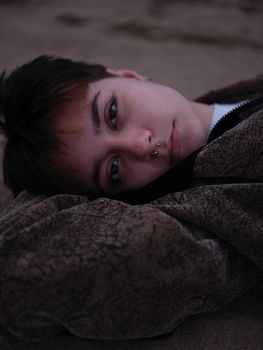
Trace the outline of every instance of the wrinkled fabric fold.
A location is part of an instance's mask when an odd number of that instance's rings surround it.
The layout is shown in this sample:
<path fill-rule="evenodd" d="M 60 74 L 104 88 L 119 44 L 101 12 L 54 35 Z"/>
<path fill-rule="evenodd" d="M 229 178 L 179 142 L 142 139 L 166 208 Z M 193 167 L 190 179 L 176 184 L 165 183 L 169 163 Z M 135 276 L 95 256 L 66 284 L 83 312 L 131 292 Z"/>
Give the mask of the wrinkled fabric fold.
<path fill-rule="evenodd" d="M 183 191 L 172 193 L 144 205 L 130 205 L 121 201 L 103 198 L 90 201 L 87 197 L 64 194 L 53 196 L 34 196 L 23 191 L 0 216 L 0 342 L 13 344 L 40 340 L 66 329 L 78 336 L 91 339 L 129 339 L 153 337 L 170 332 L 191 315 L 218 309 L 249 290 L 262 281 L 263 187 L 263 113 L 261 105 L 251 111 L 247 111 L 242 122 L 204 147 L 195 160 L 193 184 Z M 227 177 L 253 179 L 253 182 L 213 183 L 210 179 Z M 262 80 L 255 78 L 254 83 L 262 87 Z M 248 84 L 251 92 L 252 79 Z"/>

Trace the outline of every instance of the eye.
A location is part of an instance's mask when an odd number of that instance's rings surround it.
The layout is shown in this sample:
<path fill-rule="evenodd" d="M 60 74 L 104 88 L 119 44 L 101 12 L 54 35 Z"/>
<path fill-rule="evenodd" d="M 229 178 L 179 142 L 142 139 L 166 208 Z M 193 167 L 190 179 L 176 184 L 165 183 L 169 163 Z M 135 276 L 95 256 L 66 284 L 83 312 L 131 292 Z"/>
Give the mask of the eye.
<path fill-rule="evenodd" d="M 115 97 L 114 99 L 110 105 L 109 110 L 109 121 L 111 126 L 113 130 L 116 130 L 117 128 L 117 113 L 118 111 L 117 100 Z"/>
<path fill-rule="evenodd" d="M 120 158 L 114 158 L 111 163 L 110 165 L 109 174 L 110 184 L 115 187 L 119 185 L 120 179 L 119 159 Z"/>

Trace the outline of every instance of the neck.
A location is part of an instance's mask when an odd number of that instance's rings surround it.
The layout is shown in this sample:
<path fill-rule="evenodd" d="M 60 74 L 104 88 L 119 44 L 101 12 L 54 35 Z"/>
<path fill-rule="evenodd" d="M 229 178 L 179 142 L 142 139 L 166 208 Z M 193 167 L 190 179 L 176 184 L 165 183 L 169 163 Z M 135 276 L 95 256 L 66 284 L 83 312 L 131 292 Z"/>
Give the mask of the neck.
<path fill-rule="evenodd" d="M 213 112 L 213 107 L 208 105 L 196 102 L 191 102 L 191 104 L 194 110 L 198 116 L 202 123 L 204 127 L 207 132 L 207 136 L 210 128 Z"/>

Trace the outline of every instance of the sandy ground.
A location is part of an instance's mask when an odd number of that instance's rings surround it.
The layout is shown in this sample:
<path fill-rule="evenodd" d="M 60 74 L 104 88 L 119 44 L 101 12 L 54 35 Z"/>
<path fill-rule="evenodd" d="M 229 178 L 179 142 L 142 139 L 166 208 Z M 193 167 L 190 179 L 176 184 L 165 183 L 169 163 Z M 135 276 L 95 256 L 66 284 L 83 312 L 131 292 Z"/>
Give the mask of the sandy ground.
<path fill-rule="evenodd" d="M 251 77 L 263 72 L 263 2 L 259 0 L 133 0 L 17 0 L 0 0 L 0 70 L 5 69 L 9 70 L 41 54 L 49 54 L 69 57 L 75 59 L 101 63 L 114 68 L 127 68 L 135 70 L 144 75 L 151 76 L 153 80 L 173 86 L 188 97 L 193 98 L 209 90 L 243 79 Z M 201 316 L 194 325 L 188 323 L 171 339 L 156 345 L 155 349 L 177 349 L 221 349 L 222 333 L 226 345 L 225 349 L 263 349 L 262 318 L 256 312 L 258 303 L 253 300 L 251 308 L 238 305 L 237 310 L 223 312 L 215 316 Z M 11 196 L 1 181 L 0 186 L 0 211 L 10 201 Z M 104 349 L 102 345 L 84 342 L 83 349 Z M 148 348 L 136 343 L 124 348 L 135 349 Z M 61 349 L 51 344 L 44 349 Z M 69 343 L 68 348 L 80 348 Z M 111 349 L 123 348 L 115 345 Z M 0 161 L 3 154 L 0 147 Z"/>
<path fill-rule="evenodd" d="M 1 35 L 0 54 L 0 70 L 5 69 L 10 70 L 40 54 L 51 54 L 91 62 L 98 62 L 114 68 L 129 68 L 151 77 L 155 81 L 173 86 L 189 98 L 193 98 L 208 90 L 245 78 L 249 78 L 263 71 L 263 2 L 259 0 L 137 0 L 130 1 L 116 0 L 0 0 L 0 31 Z M 0 210 L 10 199 L 10 194 L 0 183 Z"/>

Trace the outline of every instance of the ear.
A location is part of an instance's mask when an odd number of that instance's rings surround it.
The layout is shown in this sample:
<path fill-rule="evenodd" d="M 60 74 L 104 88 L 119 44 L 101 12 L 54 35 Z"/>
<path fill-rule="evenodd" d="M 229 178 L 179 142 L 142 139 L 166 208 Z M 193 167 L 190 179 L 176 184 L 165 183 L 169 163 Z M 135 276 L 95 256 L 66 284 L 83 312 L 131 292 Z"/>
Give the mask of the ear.
<path fill-rule="evenodd" d="M 137 79 L 137 80 L 144 81 L 145 79 L 145 78 L 136 72 L 128 70 L 123 70 L 117 69 L 107 68 L 107 72 L 108 72 L 117 76 L 121 77 Z"/>

